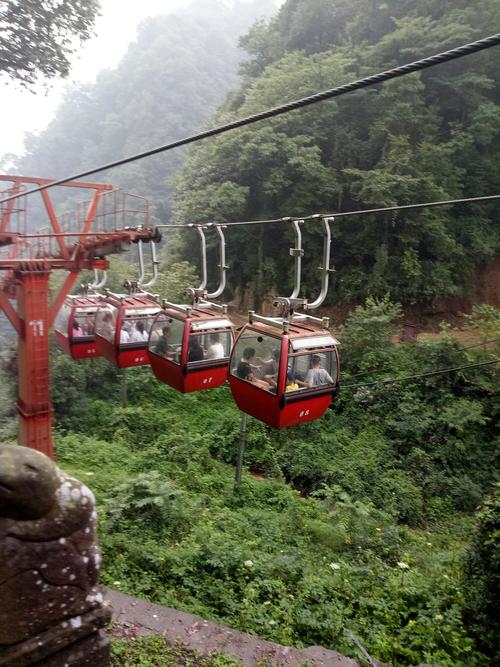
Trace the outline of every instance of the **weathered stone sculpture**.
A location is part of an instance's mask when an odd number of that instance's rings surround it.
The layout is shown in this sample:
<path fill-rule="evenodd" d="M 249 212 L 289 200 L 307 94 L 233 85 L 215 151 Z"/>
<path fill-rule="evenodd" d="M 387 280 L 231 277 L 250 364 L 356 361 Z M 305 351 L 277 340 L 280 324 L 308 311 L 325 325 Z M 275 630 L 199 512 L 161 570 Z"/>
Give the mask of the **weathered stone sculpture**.
<path fill-rule="evenodd" d="M 109 663 L 109 645 L 100 629 L 108 622 L 110 613 L 103 603 L 102 594 L 96 587 L 100 558 L 96 540 L 96 516 L 94 495 L 87 487 L 64 473 L 46 456 L 34 450 L 18 446 L 0 445 L 0 666 L 22 667 L 26 665 L 55 666 L 62 665 L 99 667 Z"/>

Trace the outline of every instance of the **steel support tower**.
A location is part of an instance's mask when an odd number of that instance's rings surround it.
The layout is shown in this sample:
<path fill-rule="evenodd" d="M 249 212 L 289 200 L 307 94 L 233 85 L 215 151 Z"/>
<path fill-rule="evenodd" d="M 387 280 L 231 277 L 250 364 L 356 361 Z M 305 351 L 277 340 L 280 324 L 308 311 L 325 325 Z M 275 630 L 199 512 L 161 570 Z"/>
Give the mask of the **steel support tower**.
<path fill-rule="evenodd" d="M 124 251 L 132 241 L 159 241 L 158 231 L 148 224 L 148 209 L 146 200 L 136 196 L 144 205 L 131 210 L 134 223 L 141 217 L 140 224 L 130 227 L 125 225 L 128 212 L 123 203 L 127 195 L 106 184 L 73 181 L 63 184 L 67 188 L 79 188 L 91 192 L 91 198 L 83 213 L 74 220 L 71 231 L 64 230 L 48 189 L 40 192 L 44 209 L 50 224 L 45 233 L 31 233 L 29 218 L 22 193 L 26 185 L 47 185 L 50 179 L 0 175 L 0 181 L 12 184 L 5 195 L 20 195 L 0 206 L 0 307 L 18 334 L 18 374 L 19 384 L 17 406 L 19 417 L 19 444 L 36 449 L 52 457 L 53 451 L 51 430 L 53 409 L 50 394 L 49 333 L 59 310 L 83 269 L 108 269 L 107 255 Z M 54 269 L 67 271 L 66 278 L 53 299 L 49 300 L 49 280 Z"/>

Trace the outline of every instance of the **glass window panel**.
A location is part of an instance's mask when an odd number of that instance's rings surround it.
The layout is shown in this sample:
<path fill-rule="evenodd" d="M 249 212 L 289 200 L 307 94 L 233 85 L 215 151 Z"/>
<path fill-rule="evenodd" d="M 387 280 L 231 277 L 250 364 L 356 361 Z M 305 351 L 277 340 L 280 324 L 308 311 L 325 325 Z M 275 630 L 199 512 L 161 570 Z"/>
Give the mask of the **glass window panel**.
<path fill-rule="evenodd" d="M 71 311 L 71 307 L 65 303 L 58 312 L 55 323 L 55 329 L 63 335 L 68 337 L 68 331 L 69 319 Z"/>
<path fill-rule="evenodd" d="M 308 354 L 299 354 L 289 355 L 287 373 L 286 391 L 300 391 L 308 389 L 335 385 L 337 380 L 337 365 L 335 352 L 330 350 L 326 351 L 319 350 Z"/>
<path fill-rule="evenodd" d="M 100 308 L 96 317 L 96 324 L 95 333 L 114 344 L 116 325 L 118 310 L 117 308 L 109 304 Z"/>
<path fill-rule="evenodd" d="M 151 310 L 143 308 L 140 312 L 136 311 L 125 311 L 120 332 L 120 345 L 136 345 L 141 342 L 144 346 L 148 342 L 149 334 L 155 318 L 156 313 L 152 313 Z"/>
<path fill-rule="evenodd" d="M 241 335 L 234 349 L 231 374 L 272 393 L 276 393 L 277 389 L 281 341 L 280 339 L 253 331 L 248 329 Z"/>
<path fill-rule="evenodd" d="M 94 336 L 95 330 L 95 322 L 97 311 L 94 307 L 93 311 L 85 307 L 85 309 L 76 309 L 72 325 L 72 330 L 71 335 L 73 339 L 86 338 Z"/>
<path fill-rule="evenodd" d="M 202 333 L 191 333 L 189 339 L 188 358 L 188 362 L 194 362 L 210 360 L 214 360 L 228 358 L 231 352 L 232 340 L 232 335 L 231 331 L 220 331 L 222 332 Z"/>
<path fill-rule="evenodd" d="M 152 325 L 149 343 L 149 350 L 158 355 L 167 358 L 175 363 L 180 364 L 185 323 L 165 315 L 159 315 Z"/>

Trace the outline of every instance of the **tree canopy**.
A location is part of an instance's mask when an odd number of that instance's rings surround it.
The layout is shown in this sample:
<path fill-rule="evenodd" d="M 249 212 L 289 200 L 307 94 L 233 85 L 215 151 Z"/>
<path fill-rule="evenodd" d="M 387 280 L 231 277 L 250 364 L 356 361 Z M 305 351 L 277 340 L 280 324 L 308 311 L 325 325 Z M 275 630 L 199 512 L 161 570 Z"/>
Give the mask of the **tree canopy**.
<path fill-rule="evenodd" d="M 89 39 L 100 7 L 100 0 L 1 0 L 0 5 L 0 74 L 3 79 L 8 78 L 26 87 L 30 88 L 41 79 L 52 79 L 59 76 L 65 77 L 69 74 L 71 55 L 75 52 L 77 44 Z"/>
<path fill-rule="evenodd" d="M 199 144 L 192 149 L 177 191 L 176 222 L 269 218 L 361 209 L 500 192 L 500 86 L 497 49 L 481 54 L 254 125 Z M 251 56 L 241 69 L 246 79 L 214 117 L 213 124 L 238 118 L 485 36 L 500 17 L 499 4 L 494 0 L 450 3 L 434 0 L 418 3 L 389 0 L 382 4 L 366 0 L 329 2 L 325 0 L 288 0 L 274 19 L 255 24 L 241 42 Z M 500 248 L 498 204 L 437 209 L 335 221 L 333 258 L 337 270 L 331 292 L 335 300 L 351 302 L 387 294 L 403 303 L 428 302 L 437 297 L 457 296 L 470 290 L 476 267 L 494 256 Z M 286 293 L 291 284 L 290 239 L 281 226 L 268 226 L 263 230 L 231 229 L 229 249 L 232 288 L 246 288 L 260 300 L 267 291 Z M 319 234 L 306 231 L 305 288 L 309 295 L 318 282 Z"/>

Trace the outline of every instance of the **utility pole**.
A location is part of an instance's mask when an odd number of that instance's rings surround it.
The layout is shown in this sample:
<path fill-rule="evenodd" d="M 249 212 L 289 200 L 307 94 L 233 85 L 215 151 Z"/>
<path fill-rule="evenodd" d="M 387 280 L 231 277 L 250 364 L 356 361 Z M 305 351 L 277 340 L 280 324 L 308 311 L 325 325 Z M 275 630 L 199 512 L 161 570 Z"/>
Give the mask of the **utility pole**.
<path fill-rule="evenodd" d="M 241 423 L 240 428 L 239 447 L 238 454 L 235 477 L 235 489 L 239 488 L 241 484 L 245 449 L 246 443 L 247 428 L 248 420 L 248 415 L 242 411 Z"/>

